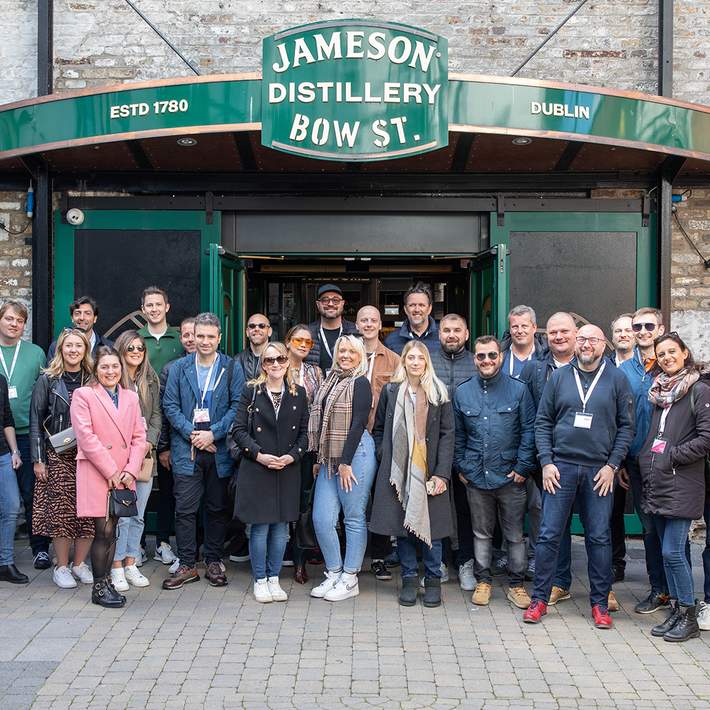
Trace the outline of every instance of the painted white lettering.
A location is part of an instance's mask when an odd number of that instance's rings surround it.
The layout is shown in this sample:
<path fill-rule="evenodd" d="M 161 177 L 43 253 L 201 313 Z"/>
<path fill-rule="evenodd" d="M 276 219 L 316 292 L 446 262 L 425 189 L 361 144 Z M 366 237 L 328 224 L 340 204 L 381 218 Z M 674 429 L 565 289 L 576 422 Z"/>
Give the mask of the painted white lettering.
<path fill-rule="evenodd" d="M 330 124 L 328 120 L 323 118 L 319 118 L 314 121 L 311 137 L 314 144 L 320 146 L 324 145 L 328 140 L 330 129 Z"/>
<path fill-rule="evenodd" d="M 286 88 L 283 84 L 279 83 L 269 83 L 269 103 L 279 103 L 283 101 L 285 97 L 287 92 Z"/>
<path fill-rule="evenodd" d="M 118 106 L 111 106 L 110 109 L 110 119 L 116 119 L 120 117 L 120 107 Z"/>
<path fill-rule="evenodd" d="M 301 66 L 301 61 L 304 60 L 306 64 L 314 63 L 316 60 L 310 50 L 304 38 L 298 36 L 294 43 L 293 67 Z"/>
<path fill-rule="evenodd" d="M 362 48 L 362 44 L 364 36 L 364 31 L 350 31 L 346 33 L 347 47 L 346 53 L 348 58 L 364 58 L 364 51 Z"/>
<path fill-rule="evenodd" d="M 305 103 L 309 103 L 315 101 L 315 85 L 311 82 L 303 82 L 299 84 L 298 100 Z"/>
<path fill-rule="evenodd" d="M 422 42 L 416 40 L 414 50 L 409 66 L 415 68 L 418 61 L 422 71 L 427 72 L 434 53 L 436 50 L 436 45 L 430 45 L 427 49 Z"/>
<path fill-rule="evenodd" d="M 385 82 L 383 86 L 383 98 L 385 103 L 396 103 L 400 102 L 400 98 L 399 93 L 401 84 L 394 82 Z"/>
<path fill-rule="evenodd" d="M 542 103 L 542 113 L 545 115 L 549 116 L 553 114 L 553 109 L 551 104 L 547 103 Z"/>
<path fill-rule="evenodd" d="M 385 37 L 385 33 L 381 32 L 373 32 L 368 37 L 368 43 L 371 48 L 367 53 L 367 58 L 369 59 L 378 60 L 383 58 L 385 54 L 385 47 L 384 43 Z"/>
<path fill-rule="evenodd" d="M 530 111 L 532 115 L 536 115 L 540 113 L 541 113 L 542 107 L 540 103 L 536 101 L 532 101 L 530 107 Z"/>
<path fill-rule="evenodd" d="M 304 140 L 307 135 L 307 130 L 310 120 L 306 116 L 296 112 L 292 125 L 289 137 L 290 140 L 299 142 Z"/>
<path fill-rule="evenodd" d="M 432 106 L 435 102 L 437 93 L 440 91 L 442 85 L 438 84 L 431 86 L 426 83 L 422 85 L 424 91 L 428 97 L 428 103 Z"/>
<path fill-rule="evenodd" d="M 411 41 L 406 36 L 397 36 L 389 43 L 387 54 L 388 58 L 395 64 L 402 64 L 406 62 L 412 51 Z"/>
<path fill-rule="evenodd" d="M 579 112 L 580 116 L 579 117 L 589 120 L 590 118 L 590 107 L 584 106 L 579 106 Z"/>
<path fill-rule="evenodd" d="M 364 101 L 367 103 L 382 103 L 382 97 L 377 95 L 372 95 L 372 86 L 370 82 L 365 82 L 364 89 Z"/>
<path fill-rule="evenodd" d="M 556 117 L 561 117 L 565 115 L 564 108 L 565 107 L 561 104 L 554 104 L 553 107 L 553 112 Z"/>
<path fill-rule="evenodd" d="M 401 117 L 397 117 L 390 119 L 390 123 L 394 125 L 396 128 L 400 144 L 404 144 L 406 141 L 404 129 L 404 124 L 407 120 L 406 115 Z"/>
<path fill-rule="evenodd" d="M 360 121 L 356 121 L 351 127 L 350 123 L 346 122 L 341 125 L 338 120 L 333 120 L 333 127 L 336 143 L 338 147 L 343 147 L 344 143 L 347 143 L 348 147 L 352 148 L 356 140 L 360 125 Z"/>
<path fill-rule="evenodd" d="M 281 58 L 281 64 L 277 63 L 278 62 L 273 63 L 272 68 L 276 73 L 281 73 L 285 71 L 289 68 L 290 64 L 285 45 L 285 43 L 280 43 L 275 46 Z"/>
<path fill-rule="evenodd" d="M 357 94 L 353 95 L 352 90 L 352 85 L 349 81 L 345 85 L 345 101 L 349 103 L 362 103 L 362 96 L 358 96 Z"/>
<path fill-rule="evenodd" d="M 316 46 L 316 52 L 318 61 L 322 61 L 325 59 L 342 59 L 341 32 L 333 32 L 328 40 L 321 34 L 314 35 Z"/>
<path fill-rule="evenodd" d="M 422 103 L 421 93 L 422 91 L 422 85 L 411 83 L 403 83 L 403 92 L 402 97 L 404 103 L 408 103 L 412 100 L 419 104 Z"/>
<path fill-rule="evenodd" d="M 390 142 L 390 137 L 387 128 L 387 121 L 380 119 L 376 119 L 372 124 L 372 130 L 378 137 L 373 141 L 376 146 L 382 148 L 386 147 Z"/>

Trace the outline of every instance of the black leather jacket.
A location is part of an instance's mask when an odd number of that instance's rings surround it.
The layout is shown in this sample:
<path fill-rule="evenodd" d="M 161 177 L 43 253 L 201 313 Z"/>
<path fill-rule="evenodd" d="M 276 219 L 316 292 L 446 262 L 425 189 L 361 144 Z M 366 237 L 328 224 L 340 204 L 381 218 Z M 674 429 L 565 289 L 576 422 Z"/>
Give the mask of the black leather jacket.
<path fill-rule="evenodd" d="M 30 408 L 30 432 L 31 458 L 33 463 L 46 463 L 46 449 L 47 435 L 45 427 L 50 434 L 55 434 L 71 426 L 69 399 L 69 394 L 65 384 L 61 377 L 57 378 L 45 374 L 41 374 L 34 385 Z"/>

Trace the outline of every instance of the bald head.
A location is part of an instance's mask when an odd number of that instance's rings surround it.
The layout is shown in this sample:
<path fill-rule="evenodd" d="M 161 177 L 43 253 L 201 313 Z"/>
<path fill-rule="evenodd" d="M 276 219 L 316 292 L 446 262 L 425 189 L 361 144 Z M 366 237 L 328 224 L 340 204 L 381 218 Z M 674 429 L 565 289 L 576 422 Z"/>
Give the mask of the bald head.
<path fill-rule="evenodd" d="M 371 305 L 367 305 L 360 308 L 357 313 L 355 324 L 357 329 L 363 336 L 366 346 L 367 351 L 371 352 L 377 343 L 380 331 L 382 326 L 381 317 L 378 309 Z"/>
<path fill-rule="evenodd" d="M 592 324 L 588 324 L 581 327 L 577 333 L 576 356 L 581 369 L 591 371 L 596 369 L 599 365 L 603 357 L 606 341 L 604 333 L 598 326 Z"/>
<path fill-rule="evenodd" d="M 576 324 L 573 317 L 568 312 L 557 312 L 547 320 L 546 331 L 549 348 L 553 356 L 557 361 L 566 363 L 573 357 L 575 349 L 575 339 L 577 332 Z"/>

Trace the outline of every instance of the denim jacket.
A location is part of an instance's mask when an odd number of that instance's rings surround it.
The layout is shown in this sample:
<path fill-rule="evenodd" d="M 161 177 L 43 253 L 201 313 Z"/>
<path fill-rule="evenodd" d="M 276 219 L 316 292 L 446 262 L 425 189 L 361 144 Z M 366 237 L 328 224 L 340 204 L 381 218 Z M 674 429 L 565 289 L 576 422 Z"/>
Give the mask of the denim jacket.
<path fill-rule="evenodd" d="M 194 461 L 191 455 L 190 435 L 194 428 L 192 421 L 195 408 L 198 404 L 200 395 L 195 362 L 196 354 L 191 354 L 171 363 L 163 399 L 164 412 L 171 425 L 170 442 L 172 468 L 174 475 L 194 475 Z M 224 373 L 212 395 L 209 406 L 210 420 L 210 428 L 213 433 L 217 450 L 215 456 L 218 476 L 223 479 L 233 474 L 234 464 L 227 447 L 226 438 L 234 420 L 239 401 L 244 385 L 244 377 L 241 365 L 232 358 L 219 352 L 215 378 L 223 368 Z"/>
<path fill-rule="evenodd" d="M 459 385 L 455 392 L 453 402 L 456 428 L 455 439 L 454 467 L 474 486 L 481 489 L 496 489 L 511 482 L 507 476 L 513 470 L 525 478 L 536 470 L 534 439 L 535 408 L 529 391 L 524 383 L 500 371 L 497 375 L 489 379 L 482 378 L 477 374 Z"/>

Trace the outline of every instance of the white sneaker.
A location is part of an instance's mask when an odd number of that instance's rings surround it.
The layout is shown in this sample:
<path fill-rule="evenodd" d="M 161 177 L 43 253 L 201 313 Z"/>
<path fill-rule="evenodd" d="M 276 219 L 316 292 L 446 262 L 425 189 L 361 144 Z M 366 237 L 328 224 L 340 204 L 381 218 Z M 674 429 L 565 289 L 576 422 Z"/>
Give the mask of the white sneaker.
<path fill-rule="evenodd" d="M 173 574 L 177 571 L 180 566 L 180 562 L 179 558 L 176 558 L 175 560 L 169 568 L 169 573 Z"/>
<path fill-rule="evenodd" d="M 476 581 L 474 573 L 474 560 L 470 559 L 459 567 L 459 580 L 460 588 L 464 591 L 473 591 L 476 585 Z"/>
<path fill-rule="evenodd" d="M 270 589 L 271 586 L 266 578 L 258 580 L 255 580 L 253 589 L 255 600 L 260 603 L 270 603 L 274 601 Z"/>
<path fill-rule="evenodd" d="M 65 589 L 69 589 L 77 587 L 77 583 L 67 566 L 62 566 L 58 567 L 55 567 L 53 573 L 53 582 L 60 588 Z"/>
<path fill-rule="evenodd" d="M 173 564 L 177 558 L 169 544 L 163 541 L 156 549 L 154 560 L 161 562 L 162 564 L 169 565 Z"/>
<path fill-rule="evenodd" d="M 325 574 L 326 579 L 319 585 L 313 588 L 310 593 L 311 596 L 317 598 L 324 598 L 329 591 L 333 589 L 340 578 L 342 572 L 334 572 L 326 571 Z"/>
<path fill-rule="evenodd" d="M 278 602 L 287 601 L 288 597 L 287 593 L 280 587 L 279 578 L 278 576 L 268 577 L 268 588 L 271 595 L 273 601 Z"/>
<path fill-rule="evenodd" d="M 335 586 L 325 594 L 324 599 L 332 602 L 344 600 L 359 595 L 359 587 L 357 574 L 343 573 Z"/>
<path fill-rule="evenodd" d="M 697 621 L 698 625 L 701 630 L 710 630 L 710 604 L 703 601 L 700 601 L 698 605 L 697 612 Z"/>
<path fill-rule="evenodd" d="M 84 584 L 93 584 L 93 576 L 91 568 L 83 561 L 80 565 L 74 565 L 71 570 L 73 574 L 77 579 Z"/>
<path fill-rule="evenodd" d="M 441 572 L 441 579 L 440 577 L 441 584 L 447 583 L 449 580 L 448 566 L 443 561 L 440 566 Z M 424 577 L 420 577 L 420 587 L 423 588 L 425 587 Z M 475 588 L 475 583 L 474 586 L 472 589 Z"/>
<path fill-rule="evenodd" d="M 131 585 L 135 587 L 146 587 L 150 585 L 149 579 L 142 574 L 135 565 L 124 566 L 124 573 L 126 581 Z"/>
<path fill-rule="evenodd" d="M 124 568 L 111 568 L 111 577 L 112 583 L 117 592 L 124 592 L 129 590 L 129 585 L 126 578 Z"/>

